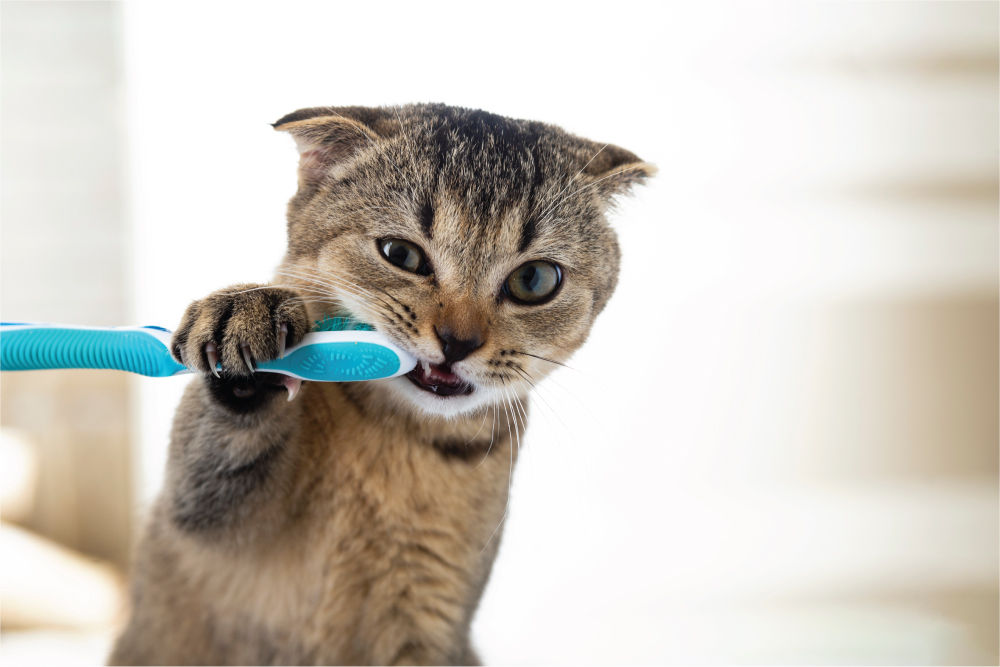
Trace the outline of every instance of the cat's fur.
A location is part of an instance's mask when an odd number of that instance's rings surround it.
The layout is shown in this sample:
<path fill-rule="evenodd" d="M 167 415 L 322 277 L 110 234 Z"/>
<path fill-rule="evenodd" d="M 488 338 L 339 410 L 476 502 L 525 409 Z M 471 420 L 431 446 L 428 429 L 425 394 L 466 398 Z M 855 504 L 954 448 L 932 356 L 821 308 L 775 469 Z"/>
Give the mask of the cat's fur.
<path fill-rule="evenodd" d="M 652 167 L 625 150 L 581 139 L 549 125 L 440 105 L 413 105 L 393 108 L 315 108 L 296 111 L 274 125 L 292 134 L 300 149 L 299 190 L 288 206 L 288 249 L 273 286 L 236 285 L 192 304 L 174 337 L 175 354 L 205 372 L 215 349 L 225 370 L 218 378 L 207 372 L 189 385 L 175 418 L 166 481 L 135 557 L 131 617 L 110 658 L 115 664 L 333 664 L 476 663 L 468 629 L 498 549 L 512 472 L 526 422 L 526 393 L 582 343 L 615 287 L 620 251 L 604 215 L 612 198 L 652 174 Z M 290 346 L 325 314 L 346 311 L 382 330 L 425 362 L 443 363 L 441 330 L 480 346 L 449 367 L 475 387 L 471 394 L 439 398 L 404 378 L 357 384 L 308 383 L 290 403 L 278 375 L 251 374 L 247 364 L 279 355 L 283 335 Z M 556 262 L 563 269 L 563 284 L 551 302 L 519 306 L 500 292 L 505 279 L 518 265 L 537 258 Z M 404 238 L 424 248 L 434 271 L 425 276 L 404 272 L 379 254 L 377 239 Z"/>

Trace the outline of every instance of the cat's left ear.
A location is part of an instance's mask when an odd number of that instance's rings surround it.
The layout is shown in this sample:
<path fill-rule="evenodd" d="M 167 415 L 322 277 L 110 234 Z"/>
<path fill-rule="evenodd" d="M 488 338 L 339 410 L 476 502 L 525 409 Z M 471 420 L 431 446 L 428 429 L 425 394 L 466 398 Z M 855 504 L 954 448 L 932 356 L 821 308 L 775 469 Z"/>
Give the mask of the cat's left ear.
<path fill-rule="evenodd" d="M 611 144 L 602 145 L 587 141 L 587 147 L 580 153 L 580 158 L 585 165 L 581 172 L 591 178 L 591 185 L 606 201 L 618 196 L 626 194 L 636 185 L 640 185 L 656 174 L 657 168 L 653 164 L 645 162 L 629 151 Z"/>
<path fill-rule="evenodd" d="M 374 124 L 361 113 L 375 110 L 350 107 L 343 108 L 325 107 L 299 110 L 282 118 L 272 126 L 277 130 L 289 132 L 294 139 L 300 155 L 299 172 L 301 185 L 315 185 L 325 177 L 335 165 L 349 160 L 365 148 L 379 142 L 381 137 Z"/>

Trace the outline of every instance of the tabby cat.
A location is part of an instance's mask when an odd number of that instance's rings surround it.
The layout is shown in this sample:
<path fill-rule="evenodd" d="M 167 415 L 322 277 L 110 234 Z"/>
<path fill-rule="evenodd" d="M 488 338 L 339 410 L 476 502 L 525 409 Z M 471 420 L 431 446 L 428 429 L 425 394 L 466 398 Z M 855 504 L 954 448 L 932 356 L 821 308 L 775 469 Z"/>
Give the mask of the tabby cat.
<path fill-rule="evenodd" d="M 390 108 L 338 107 L 302 109 L 280 119 L 273 127 L 293 136 L 300 152 L 298 190 L 288 205 L 288 248 L 272 285 L 235 285 L 190 305 L 172 340 L 175 357 L 202 372 L 187 388 L 174 420 L 165 485 L 138 548 L 132 572 L 130 619 L 110 658 L 117 664 L 476 664 L 469 627 L 496 554 L 507 507 L 510 477 L 525 430 L 528 391 L 579 347 L 616 286 L 620 249 L 604 215 L 615 197 L 653 174 L 653 167 L 626 150 L 578 138 L 554 126 L 449 106 L 420 104 Z M 371 324 L 421 360 L 415 370 L 395 379 L 360 383 L 307 383 L 255 370 L 255 362 L 278 357 L 326 316 L 349 315 Z"/>

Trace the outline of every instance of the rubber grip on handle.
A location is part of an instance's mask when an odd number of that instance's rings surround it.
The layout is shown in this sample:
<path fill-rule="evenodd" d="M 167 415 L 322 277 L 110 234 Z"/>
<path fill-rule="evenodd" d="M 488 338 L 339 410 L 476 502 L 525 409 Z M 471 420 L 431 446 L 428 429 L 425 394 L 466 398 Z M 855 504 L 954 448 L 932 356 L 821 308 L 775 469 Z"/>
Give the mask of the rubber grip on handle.
<path fill-rule="evenodd" d="M 0 371 L 79 368 L 124 370 L 152 377 L 171 376 L 186 368 L 174 360 L 162 343 L 150 334 L 135 329 L 92 329 L 56 327 L 31 327 L 0 330 Z"/>

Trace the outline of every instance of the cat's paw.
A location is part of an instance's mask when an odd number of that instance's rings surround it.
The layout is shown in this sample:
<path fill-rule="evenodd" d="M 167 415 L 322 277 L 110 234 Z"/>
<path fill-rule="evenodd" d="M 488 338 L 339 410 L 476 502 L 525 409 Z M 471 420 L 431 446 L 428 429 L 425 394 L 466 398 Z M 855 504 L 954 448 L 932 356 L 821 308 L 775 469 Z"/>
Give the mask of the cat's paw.
<path fill-rule="evenodd" d="M 261 285 L 243 284 L 220 290 L 190 305 L 173 337 L 171 351 L 177 360 L 190 368 L 213 375 L 217 378 L 246 378 L 254 373 L 258 362 L 282 357 L 286 348 L 296 345 L 309 330 L 309 321 L 305 308 L 295 292 L 285 289 Z"/>

